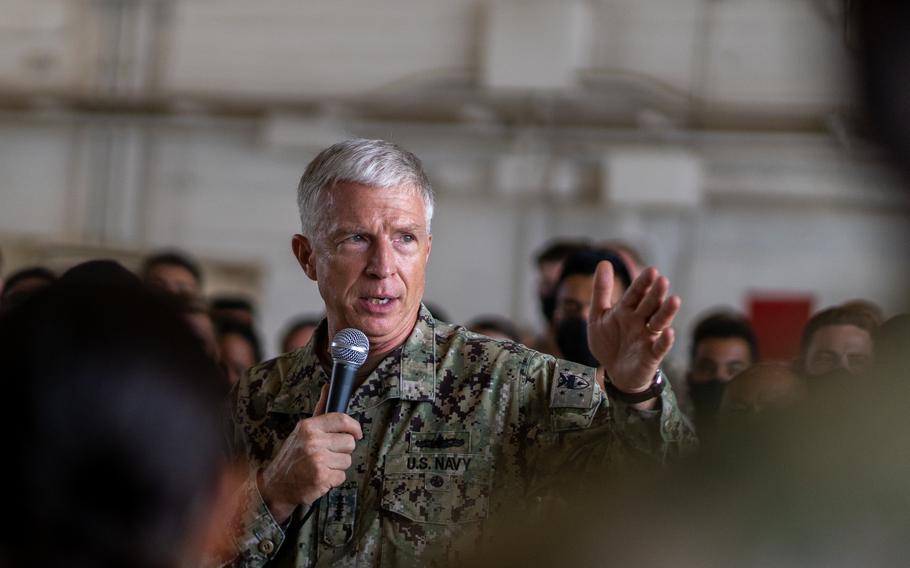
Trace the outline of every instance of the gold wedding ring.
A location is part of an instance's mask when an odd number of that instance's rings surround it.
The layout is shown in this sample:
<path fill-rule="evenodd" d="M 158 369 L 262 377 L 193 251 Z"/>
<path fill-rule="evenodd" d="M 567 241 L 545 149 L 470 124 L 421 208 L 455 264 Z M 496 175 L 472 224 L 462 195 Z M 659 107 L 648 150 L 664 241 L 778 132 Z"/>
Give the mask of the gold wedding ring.
<path fill-rule="evenodd" d="M 645 327 L 648 333 L 656 336 L 662 334 L 663 330 L 658 330 L 653 328 L 650 324 L 650 322 L 646 322 Z"/>

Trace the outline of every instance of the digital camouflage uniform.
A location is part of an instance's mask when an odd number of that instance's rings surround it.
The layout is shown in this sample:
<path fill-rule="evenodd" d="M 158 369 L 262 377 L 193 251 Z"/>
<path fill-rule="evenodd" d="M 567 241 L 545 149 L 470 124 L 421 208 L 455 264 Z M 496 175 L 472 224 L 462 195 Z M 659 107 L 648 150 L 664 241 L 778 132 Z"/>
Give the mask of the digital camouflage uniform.
<path fill-rule="evenodd" d="M 241 554 L 230 566 L 406 566 L 457 561 L 458 543 L 477 538 L 490 511 L 540 499 L 550 481 L 568 466 L 602 465 L 634 454 L 662 461 L 694 444 L 693 432 L 678 411 L 671 389 L 663 391 L 660 411 L 640 412 L 608 398 L 596 383 L 594 369 L 553 358 L 512 342 L 495 340 L 435 320 L 424 307 L 407 342 L 386 357 L 354 393 L 347 412 L 361 424 L 364 437 L 357 444 L 345 484 L 325 494 L 311 518 L 294 534 L 288 534 L 272 519 L 256 488 L 254 474 L 243 488 L 248 508 L 234 532 Z M 239 384 L 234 413 L 236 436 L 254 471 L 272 458 L 299 419 L 311 416 L 328 377 L 314 350 L 315 338 L 307 347 L 255 366 Z M 324 323 L 317 333 L 326 334 Z"/>

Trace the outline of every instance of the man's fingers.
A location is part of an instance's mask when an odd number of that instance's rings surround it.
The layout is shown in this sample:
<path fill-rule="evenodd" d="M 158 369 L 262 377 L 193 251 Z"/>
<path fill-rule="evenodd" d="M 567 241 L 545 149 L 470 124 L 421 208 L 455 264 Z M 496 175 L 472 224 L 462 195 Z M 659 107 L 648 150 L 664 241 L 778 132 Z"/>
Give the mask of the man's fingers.
<path fill-rule="evenodd" d="M 327 435 L 327 439 L 326 448 L 333 452 L 346 453 L 350 453 L 354 451 L 356 447 L 356 439 L 351 435 L 346 433 L 340 434 L 333 433 Z"/>
<path fill-rule="evenodd" d="M 620 303 L 631 310 L 635 310 L 644 297 L 647 291 L 651 288 L 658 276 L 658 272 L 654 267 L 649 267 L 644 271 L 634 280 L 629 288 L 624 294 Z"/>
<path fill-rule="evenodd" d="M 669 289 L 669 281 L 665 276 L 660 276 L 652 286 L 647 291 L 641 301 L 635 309 L 636 314 L 648 321 L 663 304 Z"/>
<path fill-rule="evenodd" d="M 352 456 L 348 453 L 344 453 L 328 452 L 324 459 L 325 466 L 334 470 L 345 470 L 351 467 L 352 463 Z"/>
<path fill-rule="evenodd" d="M 314 410 L 314 416 L 319 416 L 325 413 L 327 402 L 329 386 L 328 384 L 324 384 L 322 388 L 319 399 Z"/>
<path fill-rule="evenodd" d="M 348 434 L 359 440 L 363 438 L 362 430 L 360 424 L 347 414 L 335 412 L 313 418 L 312 420 L 318 420 L 318 428 L 326 433 L 337 434 Z"/>
<path fill-rule="evenodd" d="M 653 353 L 655 357 L 661 360 L 668 354 L 673 345 L 675 338 L 675 330 L 672 328 L 666 328 L 661 334 L 653 346 Z"/>
<path fill-rule="evenodd" d="M 592 302 L 592 312 L 595 317 L 599 317 L 605 312 L 612 308 L 612 304 L 611 300 L 614 286 L 614 274 L 612 264 L 607 261 L 601 261 L 596 268 Z"/>
<path fill-rule="evenodd" d="M 668 298 L 662 303 L 657 311 L 646 320 L 648 327 L 655 332 L 667 329 L 672 325 L 673 321 L 681 306 L 681 299 L 675 295 Z"/>

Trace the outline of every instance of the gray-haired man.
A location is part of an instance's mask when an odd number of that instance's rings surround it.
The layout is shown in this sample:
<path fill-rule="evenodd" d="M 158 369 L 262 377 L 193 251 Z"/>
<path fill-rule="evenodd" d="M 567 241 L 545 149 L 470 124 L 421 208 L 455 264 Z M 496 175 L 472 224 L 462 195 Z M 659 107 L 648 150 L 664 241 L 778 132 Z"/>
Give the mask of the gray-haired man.
<path fill-rule="evenodd" d="M 689 447 L 695 441 L 657 367 L 673 343 L 672 321 L 679 307 L 679 298 L 667 295 L 669 283 L 652 268 L 642 273 L 616 306 L 610 302 L 613 279 L 609 263 L 599 266 L 589 326 L 591 349 L 608 373 L 609 382 L 599 385 L 595 369 L 555 359 L 511 342 L 490 339 L 435 320 L 421 304 L 432 237 L 433 192 L 416 156 L 385 141 L 349 140 L 326 149 L 308 165 L 298 188 L 303 231 L 292 239 L 294 253 L 307 276 L 316 282 L 326 307 L 326 318 L 307 347 L 252 368 L 238 387 L 234 413 L 239 441 L 252 465 L 244 491 L 245 512 L 236 529 L 237 566 L 303 566 L 324 565 L 391 566 L 457 561 L 464 543 L 479 537 L 491 512 L 545 493 L 554 473 L 589 462 L 609 462 L 621 452 L 662 460 Z M 360 371 L 348 414 L 323 413 L 329 362 L 327 340 L 347 326 L 362 330 L 370 340 L 369 357 Z M 302 522 L 314 501 L 313 515 Z"/>

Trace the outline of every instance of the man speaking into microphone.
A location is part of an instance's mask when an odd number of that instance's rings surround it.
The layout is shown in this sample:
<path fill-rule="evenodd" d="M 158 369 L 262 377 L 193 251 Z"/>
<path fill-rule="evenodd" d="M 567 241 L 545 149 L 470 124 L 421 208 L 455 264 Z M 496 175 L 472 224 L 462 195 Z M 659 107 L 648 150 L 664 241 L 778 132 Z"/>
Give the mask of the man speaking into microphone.
<path fill-rule="evenodd" d="M 252 368 L 237 387 L 234 411 L 238 443 L 252 466 L 242 497 L 245 506 L 234 529 L 237 553 L 232 566 L 403 566 L 454 562 L 462 551 L 458 545 L 481 536 L 486 519 L 502 507 L 536 503 L 559 472 L 615 459 L 620 453 L 662 461 L 688 448 L 695 440 L 658 368 L 673 344 L 672 322 L 679 308 L 679 298 L 668 295 L 669 282 L 652 268 L 642 273 L 615 306 L 610 301 L 614 277 L 608 262 L 597 271 L 588 330 L 590 348 L 606 373 L 605 384 L 590 367 L 556 359 L 511 342 L 493 340 L 436 320 L 421 304 L 432 241 L 433 191 L 417 157 L 389 141 L 354 139 L 326 148 L 308 165 L 297 189 L 302 231 L 292 238 L 292 250 L 307 276 L 316 282 L 327 314 L 308 346 Z M 369 353 L 357 372 L 347 413 L 324 413 L 332 362 L 329 343 L 346 327 L 362 331 L 369 341 Z"/>

